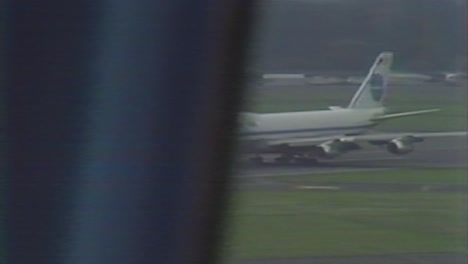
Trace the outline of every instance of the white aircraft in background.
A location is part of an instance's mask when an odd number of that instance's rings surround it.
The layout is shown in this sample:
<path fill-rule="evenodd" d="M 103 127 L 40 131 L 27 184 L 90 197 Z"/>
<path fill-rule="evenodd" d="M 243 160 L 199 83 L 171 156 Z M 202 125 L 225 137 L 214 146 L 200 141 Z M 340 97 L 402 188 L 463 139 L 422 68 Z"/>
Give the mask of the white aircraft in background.
<path fill-rule="evenodd" d="M 456 72 L 448 73 L 450 72 L 445 72 L 443 73 L 436 73 L 428 74 L 429 79 L 425 80 L 427 82 L 443 82 L 450 85 L 465 85 L 467 80 L 467 74 L 462 72 Z"/>
<path fill-rule="evenodd" d="M 240 133 L 241 149 L 255 155 L 254 160 L 260 162 L 264 161 L 263 154 L 278 154 L 277 162 L 314 162 L 318 159 L 331 159 L 347 152 L 361 148 L 358 143 L 367 142 L 374 145 L 383 146 L 391 153 L 399 155 L 412 152 L 414 143 L 422 141 L 423 137 L 459 135 L 467 134 L 462 132 L 401 134 L 397 133 L 369 134 L 369 129 L 383 121 L 391 119 L 434 112 L 440 109 L 432 109 L 399 113 L 388 113 L 383 104 L 387 89 L 387 85 L 390 74 L 390 70 L 393 58 L 393 54 L 389 52 L 383 52 L 378 56 L 361 85 L 346 108 L 338 107 L 332 107 L 328 110 L 261 114 L 255 113 L 240 113 L 241 129 Z"/>

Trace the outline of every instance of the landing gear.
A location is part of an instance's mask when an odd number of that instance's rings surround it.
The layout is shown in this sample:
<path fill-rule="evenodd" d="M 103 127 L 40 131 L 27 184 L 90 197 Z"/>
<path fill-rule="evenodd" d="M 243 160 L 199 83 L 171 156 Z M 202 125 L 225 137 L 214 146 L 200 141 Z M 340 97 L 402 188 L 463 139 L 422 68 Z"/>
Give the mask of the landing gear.
<path fill-rule="evenodd" d="M 264 158 L 260 155 L 256 155 L 254 156 L 249 158 L 248 161 L 250 164 L 255 165 L 264 165 L 265 163 L 265 162 Z"/>
<path fill-rule="evenodd" d="M 295 159 L 292 156 L 288 155 L 282 155 L 274 159 L 274 163 L 277 164 L 288 164 L 293 163 L 291 162 Z"/>
<path fill-rule="evenodd" d="M 287 153 L 283 153 L 279 155 L 277 154 L 271 153 L 269 154 L 256 154 L 251 156 L 246 159 L 247 164 L 257 166 L 264 166 L 273 165 L 271 166 L 280 165 L 284 166 L 287 165 L 314 165 L 318 163 L 316 157 L 310 155 L 299 153 L 293 153 L 295 154 Z"/>
<path fill-rule="evenodd" d="M 289 164 L 308 165 L 313 165 L 317 164 L 317 159 L 313 157 L 305 156 L 307 155 L 297 154 L 292 155 L 290 154 L 284 154 L 275 159 L 275 164 Z"/>

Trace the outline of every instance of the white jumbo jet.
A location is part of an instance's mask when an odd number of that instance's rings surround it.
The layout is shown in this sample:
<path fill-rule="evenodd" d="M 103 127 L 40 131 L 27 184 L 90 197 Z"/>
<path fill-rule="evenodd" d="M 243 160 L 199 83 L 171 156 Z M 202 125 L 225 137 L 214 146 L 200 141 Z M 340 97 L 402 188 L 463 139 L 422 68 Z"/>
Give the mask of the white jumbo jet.
<path fill-rule="evenodd" d="M 239 118 L 241 127 L 240 134 L 241 150 L 254 155 L 252 159 L 257 162 L 264 162 L 264 154 L 278 154 L 276 161 L 281 163 L 314 162 L 320 159 L 331 159 L 350 151 L 360 149 L 359 143 L 368 143 L 386 148 L 388 152 L 398 155 L 405 154 L 413 151 L 413 144 L 422 141 L 424 137 L 445 136 L 463 136 L 467 132 L 425 133 L 371 133 L 370 129 L 382 122 L 391 119 L 434 112 L 440 109 L 432 109 L 399 113 L 388 113 L 383 104 L 387 89 L 388 79 L 393 58 L 393 54 L 389 52 L 383 52 L 378 56 L 361 85 L 346 108 L 332 106 L 329 110 L 259 114 L 255 113 L 241 113 Z"/>

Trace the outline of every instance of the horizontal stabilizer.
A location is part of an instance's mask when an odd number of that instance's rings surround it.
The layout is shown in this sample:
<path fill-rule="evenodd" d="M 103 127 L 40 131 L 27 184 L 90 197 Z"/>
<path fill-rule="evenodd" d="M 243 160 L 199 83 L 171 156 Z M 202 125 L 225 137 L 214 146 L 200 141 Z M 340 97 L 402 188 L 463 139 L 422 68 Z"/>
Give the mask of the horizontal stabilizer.
<path fill-rule="evenodd" d="M 409 116 L 416 115 L 425 114 L 440 111 L 440 109 L 429 109 L 427 110 L 423 110 L 407 112 L 397 113 L 392 114 L 388 114 L 372 118 L 372 121 L 381 121 L 396 118 Z"/>

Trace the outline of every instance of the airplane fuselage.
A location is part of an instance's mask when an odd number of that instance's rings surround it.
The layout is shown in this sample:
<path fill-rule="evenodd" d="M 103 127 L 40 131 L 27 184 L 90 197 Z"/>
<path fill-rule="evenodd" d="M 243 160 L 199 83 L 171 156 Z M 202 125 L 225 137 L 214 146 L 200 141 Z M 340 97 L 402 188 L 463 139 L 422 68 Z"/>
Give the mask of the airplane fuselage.
<path fill-rule="evenodd" d="M 246 113 L 242 114 L 242 120 L 243 128 L 241 132 L 241 138 L 245 140 L 267 140 L 287 138 L 318 137 L 332 135 L 360 134 L 377 124 L 371 119 L 385 113 L 385 108 L 357 109 L 340 108 L 340 109 L 313 111 L 276 113 L 260 114 Z"/>

